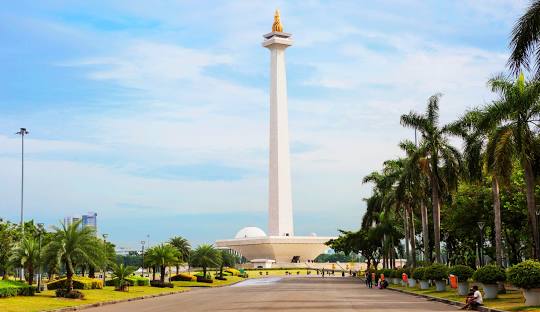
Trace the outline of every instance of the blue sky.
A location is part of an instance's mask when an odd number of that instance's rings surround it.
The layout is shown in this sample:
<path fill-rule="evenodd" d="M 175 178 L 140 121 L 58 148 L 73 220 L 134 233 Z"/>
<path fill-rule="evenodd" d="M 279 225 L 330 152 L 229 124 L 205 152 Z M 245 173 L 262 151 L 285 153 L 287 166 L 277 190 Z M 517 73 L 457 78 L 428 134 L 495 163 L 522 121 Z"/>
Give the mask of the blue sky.
<path fill-rule="evenodd" d="M 120 245 L 131 249 L 149 233 L 151 244 L 181 234 L 196 244 L 231 237 L 243 226 L 258 226 L 266 230 L 268 143 L 268 51 L 261 47 L 262 35 L 270 31 L 275 8 L 280 8 L 285 31 L 292 33 L 295 43 L 287 52 L 293 194 L 296 234 L 335 235 L 338 228 L 353 229 L 359 225 L 370 186 L 361 184 L 362 176 L 379 167 L 383 160 L 399 156 L 398 141 L 412 137 L 412 132 L 399 126 L 399 115 L 413 109 L 422 110 L 428 97 L 436 92 L 444 93 L 441 110 L 444 122 L 456 118 L 463 110 L 492 100 L 492 95 L 485 86 L 488 77 L 504 70 L 508 54 L 507 43 L 513 22 L 525 10 L 525 1 L 470 1 L 55 1 L 15 1 L 3 3 L 0 20 L 0 216 L 17 221 L 19 208 L 20 142 L 14 134 L 19 127 L 28 127 L 25 201 L 26 217 L 52 224 L 68 215 L 97 211 L 100 230 Z"/>

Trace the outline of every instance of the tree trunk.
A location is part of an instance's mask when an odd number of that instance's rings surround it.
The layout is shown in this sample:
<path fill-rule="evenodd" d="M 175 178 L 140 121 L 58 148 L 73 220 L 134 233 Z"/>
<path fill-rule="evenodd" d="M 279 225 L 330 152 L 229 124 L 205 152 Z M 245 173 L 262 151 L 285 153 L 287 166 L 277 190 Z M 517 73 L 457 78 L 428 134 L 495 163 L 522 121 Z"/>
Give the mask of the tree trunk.
<path fill-rule="evenodd" d="M 415 237 L 416 237 L 414 221 L 414 214 L 411 206 L 408 206 L 410 219 L 410 224 L 409 229 L 410 233 L 409 238 L 410 236 L 411 250 L 411 264 L 412 268 L 416 268 L 416 244 Z"/>
<path fill-rule="evenodd" d="M 165 273 L 166 269 L 165 271 L 166 267 L 163 265 L 161 265 L 160 268 L 160 279 L 161 283 L 164 283 L 165 279 Z"/>
<path fill-rule="evenodd" d="M 28 283 L 30 286 L 33 285 L 34 274 L 34 270 L 32 265 L 31 265 L 27 268 L 28 276 Z"/>
<path fill-rule="evenodd" d="M 498 266 L 502 267 L 503 263 L 502 262 L 502 245 L 501 222 L 501 212 L 500 203 L 499 186 L 498 179 L 495 175 L 492 178 L 492 188 L 493 202 L 495 230 L 495 236 L 496 258 L 496 262 Z"/>
<path fill-rule="evenodd" d="M 435 258 L 435 262 L 439 263 L 441 262 L 440 245 L 440 207 L 439 192 L 438 187 L 437 178 L 434 171 L 434 168 L 432 168 L 432 172 L 430 178 L 431 182 L 432 194 L 433 220 L 434 228 L 434 240 Z"/>
<path fill-rule="evenodd" d="M 430 262 L 431 260 L 429 256 L 429 231 L 428 214 L 427 207 L 423 201 L 422 199 L 421 202 L 421 206 L 422 228 L 422 232 L 424 248 L 424 261 L 428 261 Z"/>
<path fill-rule="evenodd" d="M 152 280 L 155 280 L 155 276 L 156 272 L 155 273 L 156 269 L 155 271 L 155 266 L 152 266 Z"/>
<path fill-rule="evenodd" d="M 177 263 L 176 268 L 176 275 L 180 274 L 179 273 L 179 266 Z"/>
<path fill-rule="evenodd" d="M 535 184 L 533 171 L 532 166 L 529 160 L 525 159 L 523 161 L 524 172 L 525 174 L 526 190 L 527 204 L 530 230 L 532 234 L 534 245 L 534 258 L 539 260 L 540 254 L 540 239 L 539 235 L 538 228 L 536 213 L 535 196 L 534 192 Z"/>
<path fill-rule="evenodd" d="M 409 248 L 410 242 L 409 221 L 409 211 L 407 207 L 403 207 L 404 209 L 404 221 L 405 241 L 405 247 L 406 261 L 409 262 L 410 260 L 410 252 Z"/>
<path fill-rule="evenodd" d="M 72 276 L 73 278 L 73 272 L 71 272 L 68 268 L 66 276 L 67 278 L 67 288 L 68 292 L 71 292 L 73 289 L 73 281 Z"/>
<path fill-rule="evenodd" d="M 91 278 L 95 278 L 95 268 L 92 266 L 90 266 L 89 271 L 89 277 Z"/>
<path fill-rule="evenodd" d="M 207 268 L 205 267 L 203 267 L 203 277 L 206 278 L 206 276 Z"/>

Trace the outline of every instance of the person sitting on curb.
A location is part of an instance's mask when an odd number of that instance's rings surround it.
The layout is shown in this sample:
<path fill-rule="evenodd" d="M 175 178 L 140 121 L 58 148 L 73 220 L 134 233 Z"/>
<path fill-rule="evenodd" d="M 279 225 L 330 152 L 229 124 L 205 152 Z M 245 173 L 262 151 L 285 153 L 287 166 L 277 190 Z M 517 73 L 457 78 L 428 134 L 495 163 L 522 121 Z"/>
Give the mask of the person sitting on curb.
<path fill-rule="evenodd" d="M 464 309 L 471 310 L 476 310 L 479 306 L 483 305 L 483 300 L 481 292 L 478 290 L 478 286 L 474 285 L 471 290 L 471 294 L 470 292 L 466 299 L 466 305 L 461 309 L 466 310 Z"/>

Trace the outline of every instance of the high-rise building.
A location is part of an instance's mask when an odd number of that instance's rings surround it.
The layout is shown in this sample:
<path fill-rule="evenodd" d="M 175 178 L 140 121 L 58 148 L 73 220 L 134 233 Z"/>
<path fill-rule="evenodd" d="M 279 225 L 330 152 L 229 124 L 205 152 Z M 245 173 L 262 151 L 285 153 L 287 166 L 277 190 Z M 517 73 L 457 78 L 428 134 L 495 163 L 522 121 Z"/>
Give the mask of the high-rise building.
<path fill-rule="evenodd" d="M 93 227 L 96 231 L 97 233 L 97 213 L 93 212 L 89 212 L 86 214 L 81 215 L 69 216 L 64 218 L 64 222 L 66 225 L 70 225 L 76 222 L 81 221 L 81 226 L 84 227 Z"/>

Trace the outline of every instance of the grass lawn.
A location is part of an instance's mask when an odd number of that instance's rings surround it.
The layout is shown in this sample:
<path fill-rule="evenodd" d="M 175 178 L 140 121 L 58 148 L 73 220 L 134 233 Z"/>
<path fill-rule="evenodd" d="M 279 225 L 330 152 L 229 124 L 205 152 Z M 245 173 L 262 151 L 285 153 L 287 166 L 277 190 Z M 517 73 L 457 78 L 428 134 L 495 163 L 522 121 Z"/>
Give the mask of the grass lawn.
<path fill-rule="evenodd" d="M 493 308 L 510 311 L 535 311 L 540 312 L 540 307 L 528 307 L 524 306 L 524 299 L 522 296 L 520 291 L 508 290 L 506 294 L 500 294 L 497 299 L 484 299 L 484 305 L 488 307 Z M 411 292 L 447 299 L 460 302 L 464 302 L 465 298 L 466 297 L 457 295 L 457 290 L 450 290 L 443 292 L 436 292 L 434 287 L 427 290 L 421 290 L 418 288 L 412 288 L 395 285 L 391 285 L 390 288 L 405 290 Z"/>
<path fill-rule="evenodd" d="M 76 299 L 55 298 L 55 291 L 47 291 L 38 293 L 34 296 L 21 296 L 5 298 L 0 298 L 0 311 L 7 312 L 20 312 L 43 311 L 51 310 L 66 307 L 90 304 L 100 302 L 119 300 L 155 294 L 173 292 L 181 292 L 188 289 L 182 287 L 168 288 L 160 288 L 145 286 L 130 287 L 129 292 L 123 292 L 115 291 L 113 286 L 102 289 L 86 290 L 81 290 L 85 295 L 85 299 L 80 300 Z"/>
<path fill-rule="evenodd" d="M 175 281 L 171 282 L 176 286 L 174 287 L 212 287 L 228 285 L 232 283 L 235 283 L 246 279 L 240 277 L 234 276 L 226 276 L 227 280 L 225 281 L 220 280 L 216 280 L 215 279 L 213 283 L 204 283 L 193 281 Z"/>

